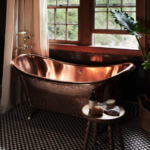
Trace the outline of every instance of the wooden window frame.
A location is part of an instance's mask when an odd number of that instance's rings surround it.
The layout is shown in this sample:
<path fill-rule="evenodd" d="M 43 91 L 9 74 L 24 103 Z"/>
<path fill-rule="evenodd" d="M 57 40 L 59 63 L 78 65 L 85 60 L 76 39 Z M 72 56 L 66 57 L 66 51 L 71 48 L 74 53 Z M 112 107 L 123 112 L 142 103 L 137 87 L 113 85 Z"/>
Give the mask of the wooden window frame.
<path fill-rule="evenodd" d="M 121 30 L 121 32 L 118 30 L 109 30 L 108 32 L 105 30 L 94 29 L 94 0 L 80 0 L 80 4 L 79 9 L 80 14 L 78 16 L 79 20 L 78 25 L 79 23 L 79 29 L 78 33 L 79 35 L 78 40 L 80 40 L 76 43 L 71 42 L 67 42 L 57 41 L 50 42 L 49 45 L 50 49 L 57 50 L 71 51 L 88 52 L 93 53 L 108 54 L 127 55 L 136 56 L 140 56 L 142 55 L 140 50 L 138 49 L 133 49 L 119 48 L 107 47 L 109 48 L 104 47 L 92 46 L 92 37 L 93 33 L 114 34 L 128 34 L 127 31 L 123 30 Z M 141 24 L 145 26 L 145 0 L 136 0 L 136 13 L 137 21 L 141 22 Z M 142 35 L 142 38 L 139 39 L 142 47 L 145 51 L 145 35 Z"/>

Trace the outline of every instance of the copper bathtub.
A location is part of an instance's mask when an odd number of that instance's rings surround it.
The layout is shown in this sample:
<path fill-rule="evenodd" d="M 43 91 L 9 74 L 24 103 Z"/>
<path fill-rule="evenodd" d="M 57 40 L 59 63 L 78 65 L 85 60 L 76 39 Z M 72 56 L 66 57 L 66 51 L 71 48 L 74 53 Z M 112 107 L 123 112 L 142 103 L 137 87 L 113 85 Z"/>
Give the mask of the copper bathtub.
<path fill-rule="evenodd" d="M 12 67 L 18 71 L 22 81 L 27 98 L 30 103 L 30 108 L 35 107 L 35 108 L 47 110 L 55 112 L 69 115 L 78 117 L 82 117 L 81 112 L 83 106 L 88 103 L 89 98 L 93 87 L 96 87 L 96 93 L 100 102 L 101 100 L 99 96 L 100 90 L 103 85 L 108 82 L 124 75 L 131 71 L 135 68 L 135 65 L 131 63 L 126 63 L 114 65 L 106 66 L 98 66 L 100 67 L 80 65 L 67 63 L 44 57 L 32 54 L 30 55 L 23 54 L 14 58 L 11 63 Z M 30 118 L 31 112 L 29 116 Z"/>

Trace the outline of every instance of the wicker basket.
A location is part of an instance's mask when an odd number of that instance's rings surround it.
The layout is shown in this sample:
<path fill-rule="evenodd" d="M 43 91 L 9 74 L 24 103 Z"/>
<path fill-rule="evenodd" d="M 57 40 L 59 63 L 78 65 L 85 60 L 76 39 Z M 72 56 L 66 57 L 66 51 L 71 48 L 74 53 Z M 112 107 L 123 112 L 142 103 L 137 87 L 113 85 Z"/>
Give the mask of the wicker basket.
<path fill-rule="evenodd" d="M 150 132 L 150 99 L 149 99 L 144 95 L 138 95 L 137 98 L 139 100 L 140 106 L 140 123 L 142 128 L 147 131 Z"/>

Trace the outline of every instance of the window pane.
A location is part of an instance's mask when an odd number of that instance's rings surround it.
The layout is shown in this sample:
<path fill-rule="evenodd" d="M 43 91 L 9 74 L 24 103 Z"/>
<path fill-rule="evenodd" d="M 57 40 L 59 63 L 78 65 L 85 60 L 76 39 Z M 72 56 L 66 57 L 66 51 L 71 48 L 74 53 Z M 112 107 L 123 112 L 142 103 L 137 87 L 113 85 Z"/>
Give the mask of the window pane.
<path fill-rule="evenodd" d="M 58 6 L 63 5 L 67 5 L 67 0 L 58 0 Z"/>
<path fill-rule="evenodd" d="M 68 39 L 67 40 L 77 41 L 78 39 L 78 25 L 68 25 Z"/>
<path fill-rule="evenodd" d="M 107 8 L 95 8 L 95 11 L 107 11 Z"/>
<path fill-rule="evenodd" d="M 104 12 L 98 13 L 96 11 L 95 16 L 95 29 L 106 29 L 107 25 L 107 18 L 106 20 L 107 16 L 107 13 Z"/>
<path fill-rule="evenodd" d="M 116 29 L 120 30 L 122 28 L 117 24 L 116 23 L 114 20 L 115 20 L 111 13 L 109 12 L 108 15 L 108 29 Z M 120 10 L 121 12 L 121 7 L 109 7 L 108 9 L 109 11 L 112 10 Z"/>
<path fill-rule="evenodd" d="M 66 25 L 56 25 L 56 39 L 59 40 L 66 40 Z"/>
<path fill-rule="evenodd" d="M 48 25 L 48 38 L 50 39 L 54 39 L 54 25 Z"/>
<path fill-rule="evenodd" d="M 54 23 L 54 9 L 47 9 L 48 17 L 48 23 Z"/>
<path fill-rule="evenodd" d="M 123 7 L 122 10 L 125 11 L 136 11 L 136 7 Z"/>
<path fill-rule="evenodd" d="M 121 7 L 110 7 L 109 6 L 108 11 L 113 10 L 117 10 L 121 11 Z"/>
<path fill-rule="evenodd" d="M 47 0 L 47 5 L 51 5 L 56 6 L 56 0 Z"/>
<path fill-rule="evenodd" d="M 109 5 L 113 5 L 113 6 L 117 5 L 121 5 L 121 0 L 109 0 Z"/>
<path fill-rule="evenodd" d="M 135 5 L 136 4 L 136 0 L 123 0 L 123 5 Z"/>
<path fill-rule="evenodd" d="M 132 17 L 136 22 L 136 13 L 134 12 L 125 12 L 129 15 L 128 16 Z"/>
<path fill-rule="evenodd" d="M 61 24 L 62 23 L 66 23 L 66 9 L 56 9 L 56 23 L 60 23 Z"/>
<path fill-rule="evenodd" d="M 70 9 L 68 9 L 68 24 L 78 24 L 78 9 L 74 8 Z"/>
<path fill-rule="evenodd" d="M 69 0 L 69 5 L 79 5 L 79 0 Z"/>
<path fill-rule="evenodd" d="M 102 46 L 113 47 L 128 48 L 138 48 L 138 43 L 135 37 L 136 36 L 130 35 L 123 35 L 107 34 L 95 34 L 95 41 L 94 45 L 97 46 Z"/>
<path fill-rule="evenodd" d="M 96 5 L 106 5 L 107 4 L 107 0 L 96 0 Z"/>
<path fill-rule="evenodd" d="M 121 29 L 120 25 L 116 24 L 116 23 L 115 20 L 114 22 L 115 18 L 114 19 L 112 15 L 109 11 L 108 16 L 108 29 Z"/>

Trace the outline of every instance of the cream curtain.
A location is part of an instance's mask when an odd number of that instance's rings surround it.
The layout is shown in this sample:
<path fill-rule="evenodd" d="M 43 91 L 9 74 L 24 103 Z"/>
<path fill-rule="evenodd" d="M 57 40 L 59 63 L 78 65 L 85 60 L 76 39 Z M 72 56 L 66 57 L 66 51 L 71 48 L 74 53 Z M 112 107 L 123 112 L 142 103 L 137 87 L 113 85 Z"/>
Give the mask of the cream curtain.
<path fill-rule="evenodd" d="M 23 99 L 21 92 L 20 81 L 16 73 L 11 67 L 12 53 L 14 48 L 22 43 L 22 38 L 20 37 L 15 39 L 15 43 L 13 40 L 17 32 L 24 31 L 28 32 L 32 39 L 28 40 L 28 45 L 32 45 L 31 53 L 33 53 L 48 57 L 49 55 L 48 37 L 47 32 L 47 0 L 7 0 L 7 4 L 6 25 L 5 39 L 4 60 L 3 69 L 2 90 L 2 98 L 0 102 L 0 112 L 1 114 L 6 112 L 14 107 L 14 106 L 20 104 Z"/>

